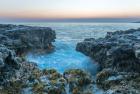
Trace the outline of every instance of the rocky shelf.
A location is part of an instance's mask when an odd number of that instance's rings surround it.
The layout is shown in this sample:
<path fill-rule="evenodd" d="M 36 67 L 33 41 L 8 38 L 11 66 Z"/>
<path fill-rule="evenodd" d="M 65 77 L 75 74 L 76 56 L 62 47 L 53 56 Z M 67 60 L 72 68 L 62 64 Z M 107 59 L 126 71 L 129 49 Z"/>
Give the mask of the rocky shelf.
<path fill-rule="evenodd" d="M 140 28 L 138 29 L 132 29 L 124 31 L 108 32 L 105 38 L 93 39 L 95 38 L 85 39 L 84 41 L 77 44 L 76 50 L 81 52 L 88 56 L 89 56 L 94 59 L 94 60 L 100 64 L 100 70 L 98 74 L 96 76 L 96 83 L 99 88 L 103 89 L 106 93 L 113 94 L 139 94 L 140 92 Z"/>
<path fill-rule="evenodd" d="M 55 69 L 46 69 L 40 70 L 36 64 L 35 62 L 30 62 L 26 60 L 25 55 L 27 53 L 31 51 L 34 52 L 40 52 L 42 51 L 46 53 L 52 51 L 54 47 L 53 48 L 52 41 L 53 43 L 56 37 L 55 31 L 50 28 L 46 27 L 35 27 L 19 25 L 6 25 L 0 24 L 0 94 L 69 94 L 70 92 L 73 94 L 92 94 L 93 89 L 92 87 L 94 82 L 91 75 L 79 69 L 75 69 L 67 70 L 62 74 L 58 73 Z"/>
<path fill-rule="evenodd" d="M 1 23 L 0 28 L 0 44 L 4 45 L 8 48 L 17 51 L 15 52 L 19 55 L 24 52 L 31 51 L 31 50 L 34 51 L 41 50 L 45 51 L 43 50 L 49 51 L 53 48 L 52 43 L 55 40 L 56 36 L 55 31 L 50 28 L 46 27 L 35 27 L 19 25 L 18 26 L 14 25 L 2 25 Z"/>
<path fill-rule="evenodd" d="M 92 75 L 82 70 L 78 69 L 71 69 L 67 70 L 62 74 L 58 73 L 55 69 L 46 69 L 40 70 L 36 64 L 37 63 L 26 61 L 25 54 L 31 51 L 34 52 L 43 52 L 47 53 L 53 51 L 54 47 L 51 43 L 55 41 L 56 36 L 55 31 L 50 28 L 46 27 L 38 27 L 18 25 L 6 25 L 0 24 L 0 94 L 94 94 L 95 85 L 102 90 L 104 94 L 140 94 L 140 29 L 133 29 L 125 31 L 108 32 L 105 38 L 96 39 L 90 38 L 91 39 L 86 39 L 82 42 L 77 44 L 76 50 L 81 52 L 88 56 L 89 56 L 99 63 L 100 69 L 96 76 L 96 80 L 93 79 Z"/>

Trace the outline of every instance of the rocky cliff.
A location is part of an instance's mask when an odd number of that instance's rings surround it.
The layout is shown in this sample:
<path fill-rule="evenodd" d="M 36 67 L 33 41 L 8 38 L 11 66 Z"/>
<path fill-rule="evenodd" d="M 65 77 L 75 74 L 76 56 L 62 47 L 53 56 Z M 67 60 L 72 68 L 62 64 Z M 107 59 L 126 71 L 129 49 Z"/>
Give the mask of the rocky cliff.
<path fill-rule="evenodd" d="M 35 70 L 39 70 L 36 65 L 35 63 L 30 62 L 26 61 L 26 60 L 22 54 L 28 51 L 41 50 L 45 51 L 49 51 L 53 49 L 52 43 L 55 39 L 55 30 L 54 32 L 51 28 L 43 27 L 34 27 L 26 26 L 18 25 L 20 26 L 12 25 L 6 25 L 0 24 L 0 94 L 21 94 L 21 90 L 23 87 L 27 82 L 27 81 L 33 74 L 32 72 Z"/>
<path fill-rule="evenodd" d="M 105 38 L 93 39 L 94 38 L 86 39 L 84 41 L 77 44 L 76 50 L 79 51 L 92 58 L 100 64 L 100 69 L 101 71 L 97 74 L 96 81 L 97 85 L 101 88 L 105 90 L 107 92 L 113 92 L 110 94 L 139 94 L 140 92 L 139 84 L 140 85 L 139 81 L 140 77 L 140 29 L 132 29 L 124 31 L 108 32 Z"/>
<path fill-rule="evenodd" d="M 53 43 L 56 37 L 55 33 L 56 32 L 51 29 L 52 28 L 44 27 L 35 27 L 19 25 L 20 26 L 12 25 L 0 25 L 0 44 L 2 44 L 6 46 L 8 48 L 16 51 L 17 54 L 22 54 L 24 52 L 33 50 L 32 51 L 42 50 L 45 51 L 49 51 L 53 48 L 52 43 L 52 41 Z"/>

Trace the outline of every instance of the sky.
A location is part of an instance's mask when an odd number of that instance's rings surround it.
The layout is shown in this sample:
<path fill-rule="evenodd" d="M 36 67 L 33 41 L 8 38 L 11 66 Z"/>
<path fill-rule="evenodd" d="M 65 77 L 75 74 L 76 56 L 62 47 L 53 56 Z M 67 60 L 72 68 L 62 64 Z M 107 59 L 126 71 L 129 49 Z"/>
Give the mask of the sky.
<path fill-rule="evenodd" d="M 140 18 L 140 0 L 0 0 L 0 19 L 3 20 L 32 20 L 43 21 L 44 19 L 49 20 L 65 20 L 72 21 L 77 19 L 77 21 L 84 20 L 82 21 L 87 21 L 92 19 L 95 20 L 109 20 L 113 21 L 122 20 L 126 21 L 133 20 L 139 20 Z"/>

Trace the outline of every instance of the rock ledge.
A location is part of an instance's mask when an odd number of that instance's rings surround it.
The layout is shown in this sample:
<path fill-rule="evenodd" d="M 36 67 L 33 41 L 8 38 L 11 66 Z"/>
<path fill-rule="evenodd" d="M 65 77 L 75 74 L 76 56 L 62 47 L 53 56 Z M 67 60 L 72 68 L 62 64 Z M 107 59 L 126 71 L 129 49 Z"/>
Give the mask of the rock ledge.
<path fill-rule="evenodd" d="M 92 58 L 100 64 L 100 70 L 101 70 L 97 75 L 97 80 L 96 82 L 99 87 L 107 91 L 111 91 L 112 93 L 110 94 L 139 94 L 140 92 L 139 84 L 140 85 L 138 78 L 139 80 L 140 78 L 140 28 L 138 29 L 132 29 L 124 31 L 108 32 L 105 38 L 93 39 L 94 38 L 86 39 L 84 41 L 77 44 L 76 50 L 79 51 Z"/>

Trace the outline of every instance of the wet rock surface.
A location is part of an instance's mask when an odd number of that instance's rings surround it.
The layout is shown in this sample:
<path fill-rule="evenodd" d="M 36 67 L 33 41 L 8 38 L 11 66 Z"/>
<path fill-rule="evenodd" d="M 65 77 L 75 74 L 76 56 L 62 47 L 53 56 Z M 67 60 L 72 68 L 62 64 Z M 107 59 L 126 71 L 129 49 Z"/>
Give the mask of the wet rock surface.
<path fill-rule="evenodd" d="M 40 50 L 47 51 L 47 52 L 52 50 L 52 42 L 54 41 L 55 37 L 55 33 L 51 28 L 43 27 L 34 27 L 26 26 L 18 25 L 20 26 L 14 25 L 8 25 L 0 24 L 0 94 L 21 94 L 21 89 L 27 85 L 25 84 L 33 73 L 34 73 L 35 70 L 39 70 L 36 64 L 32 62 L 28 62 L 25 58 L 23 54 L 27 51 Z"/>
<path fill-rule="evenodd" d="M 92 76 L 84 71 L 83 71 L 79 69 L 70 69 L 72 70 L 68 70 L 63 73 L 65 74 L 63 74 L 65 79 L 67 79 L 69 87 L 69 91 L 73 94 L 93 94 L 93 86 L 94 82 Z"/>
<path fill-rule="evenodd" d="M 1 64 L 0 71 L 0 93 L 3 94 L 20 94 L 20 91 L 26 81 L 30 75 L 32 75 L 31 71 L 32 71 L 38 67 L 33 63 L 26 61 L 21 57 L 17 57 L 14 51 L 12 50 L 10 50 L 4 46 L 1 45 L 0 48 L 1 57 L 0 58 L 3 63 Z"/>
<path fill-rule="evenodd" d="M 0 94 L 93 94 L 93 80 L 91 75 L 83 70 L 77 69 L 66 70 L 63 74 L 61 74 L 54 69 L 48 69 L 40 70 L 36 64 L 35 62 L 30 62 L 26 60 L 24 53 L 28 52 L 29 51 L 39 51 L 37 52 L 43 51 L 47 52 L 53 49 L 52 42 L 54 41 L 55 37 L 55 33 L 52 29 L 44 27 L 33 27 L 18 25 L 20 26 L 12 25 L 0 25 Z"/>
<path fill-rule="evenodd" d="M 96 40 L 92 38 L 88 39 L 85 39 L 85 41 L 77 44 L 77 50 L 89 56 L 95 60 L 100 64 L 100 70 L 96 77 L 96 81 L 93 81 L 94 78 L 88 73 L 82 70 L 78 69 L 74 69 L 66 70 L 62 75 L 54 69 L 48 69 L 40 70 L 36 64 L 32 62 L 27 61 L 25 57 L 24 58 L 24 53 L 31 51 L 44 52 L 48 52 L 52 51 L 53 47 L 52 43 L 55 38 L 55 33 L 52 29 L 45 27 L 34 27 L 19 25 L 20 26 L 12 25 L 0 25 L 0 94 L 93 94 L 94 85 L 103 90 L 104 90 L 104 94 L 139 94 L 140 92 L 140 34 L 140 29 L 133 29 L 125 31 L 119 31 L 112 33 L 108 32 L 105 38 L 101 38 Z"/>
<path fill-rule="evenodd" d="M 41 71 L 36 72 L 38 71 L 35 72 L 35 75 L 31 75 L 31 76 L 35 76 L 29 79 L 27 83 L 26 88 L 24 88 L 23 93 L 26 89 L 30 88 L 32 90 L 32 94 L 93 94 L 92 92 L 93 88 L 89 85 L 93 85 L 92 78 L 89 77 L 92 75 L 90 75 L 84 71 L 78 69 L 66 70 L 63 75 L 59 73 L 54 69 L 48 69 L 50 70 L 45 69 Z M 81 74 L 82 73 L 84 73 L 84 75 Z M 90 90 L 89 88 L 90 86 Z M 79 73 L 80 71 L 80 74 Z"/>
<path fill-rule="evenodd" d="M 139 94 L 140 92 L 139 84 L 140 84 L 138 80 L 140 77 L 140 59 L 139 55 L 140 49 L 140 29 L 132 29 L 124 31 L 108 32 L 105 38 L 93 39 L 94 38 L 89 39 L 85 39 L 83 42 L 77 44 L 76 50 L 79 51 L 92 58 L 100 64 L 100 71 L 97 75 L 96 78 L 96 82 L 97 86 L 105 91 L 105 94 Z"/>

